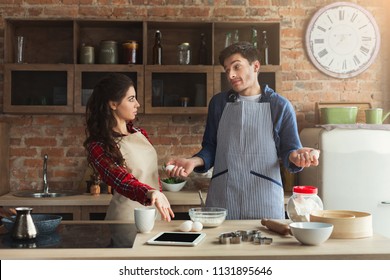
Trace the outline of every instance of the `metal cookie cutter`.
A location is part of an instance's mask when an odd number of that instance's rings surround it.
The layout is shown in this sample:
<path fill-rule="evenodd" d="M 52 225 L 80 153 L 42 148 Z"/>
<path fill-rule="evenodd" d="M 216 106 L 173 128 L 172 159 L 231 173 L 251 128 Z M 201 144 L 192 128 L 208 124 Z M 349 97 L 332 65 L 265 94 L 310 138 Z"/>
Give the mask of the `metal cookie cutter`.
<path fill-rule="evenodd" d="M 238 230 L 237 233 L 241 235 L 242 239 L 242 241 L 247 242 L 252 242 L 257 237 L 261 237 L 261 232 L 257 230 Z"/>
<path fill-rule="evenodd" d="M 235 232 L 230 232 L 228 233 L 224 233 L 220 234 L 219 238 L 219 242 L 222 244 L 240 244 L 241 242 L 241 236 L 239 233 Z"/>
<path fill-rule="evenodd" d="M 266 245 L 270 245 L 273 241 L 273 239 L 272 238 L 257 236 L 254 239 L 254 243 L 257 244 L 264 245 L 262 244 Z"/>

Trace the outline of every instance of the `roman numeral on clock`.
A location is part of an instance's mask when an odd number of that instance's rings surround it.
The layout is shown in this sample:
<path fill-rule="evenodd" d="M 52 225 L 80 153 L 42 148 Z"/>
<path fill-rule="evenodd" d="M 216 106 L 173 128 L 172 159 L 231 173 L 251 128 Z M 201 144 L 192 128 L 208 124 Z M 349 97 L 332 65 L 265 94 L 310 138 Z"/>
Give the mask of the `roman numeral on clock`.
<path fill-rule="evenodd" d="M 340 22 L 342 20 L 344 20 L 345 16 L 345 11 L 344 10 L 340 10 L 339 13 L 339 18 Z"/>
<path fill-rule="evenodd" d="M 314 43 L 317 44 L 323 44 L 324 43 L 324 39 L 314 39 Z"/>
<path fill-rule="evenodd" d="M 354 22 L 358 15 L 356 12 L 352 15 L 352 16 L 350 21 L 353 22 Z"/>
<path fill-rule="evenodd" d="M 317 29 L 322 30 L 320 31 L 326 32 L 326 29 L 320 26 L 317 26 Z"/>
<path fill-rule="evenodd" d="M 355 63 L 355 65 L 359 65 L 360 63 L 360 61 L 356 55 L 353 56 L 353 60 Z"/>
<path fill-rule="evenodd" d="M 364 36 L 362 37 L 362 41 L 372 41 L 372 37 Z"/>
<path fill-rule="evenodd" d="M 369 53 L 369 49 L 363 46 L 361 46 L 360 49 L 361 53 L 364 53 L 362 54 L 367 55 Z"/>
<path fill-rule="evenodd" d="M 320 57 L 321 58 L 328 54 L 328 51 L 326 49 L 324 49 L 322 50 L 318 53 L 319 58 Z"/>

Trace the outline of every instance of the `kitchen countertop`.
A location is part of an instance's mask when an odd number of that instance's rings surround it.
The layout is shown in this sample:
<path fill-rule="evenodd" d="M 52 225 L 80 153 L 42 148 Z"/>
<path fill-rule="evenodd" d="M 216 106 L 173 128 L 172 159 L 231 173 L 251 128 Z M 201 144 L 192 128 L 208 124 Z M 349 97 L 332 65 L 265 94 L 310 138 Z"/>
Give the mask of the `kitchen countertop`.
<path fill-rule="evenodd" d="M 112 194 L 101 194 L 97 196 L 94 196 L 89 193 L 86 193 L 78 195 L 53 198 L 41 198 L 17 197 L 8 192 L 7 194 L 0 196 L 0 206 L 11 207 L 20 205 L 27 206 L 108 206 L 112 197 Z M 168 199 L 171 205 L 200 205 L 200 199 L 197 191 L 193 190 L 182 190 L 178 192 L 174 192 L 164 191 L 164 193 Z M 286 191 L 284 201 L 286 205 L 288 199 L 292 194 Z M 202 195 L 205 201 L 207 197 L 207 192 L 203 190 Z"/>
<path fill-rule="evenodd" d="M 318 246 L 309 246 L 301 245 L 293 236 L 281 236 L 269 231 L 261 225 L 259 220 L 230 220 L 215 228 L 206 228 L 202 230 L 207 236 L 200 244 L 194 247 L 168 246 L 162 246 L 146 245 L 145 242 L 161 231 L 177 231 L 182 221 L 173 221 L 169 223 L 160 221 L 156 222 L 155 228 L 151 233 L 143 234 L 137 234 L 133 248 L 117 249 L 118 248 L 91 249 L 0 249 L 1 259 L 128 259 L 213 259 L 274 259 L 278 260 L 303 259 L 315 260 L 322 259 L 346 259 L 350 260 L 361 259 L 390 259 L 390 239 L 377 235 L 368 238 L 356 239 L 330 239 Z M 260 245 L 247 242 L 225 245 L 218 242 L 219 233 L 240 230 L 249 230 L 251 229 L 260 229 L 264 236 L 273 238 L 272 245 Z M 63 223 L 77 223 L 80 221 L 63 221 Z M 84 221 L 81 223 L 98 223 L 95 221 Z"/>
<path fill-rule="evenodd" d="M 96 206 L 108 206 L 112 197 L 112 194 L 101 194 L 97 196 L 94 196 L 89 193 L 86 193 L 78 195 L 61 197 L 53 198 L 41 198 L 17 197 L 9 193 L 0 197 L 0 206 L 14 206 L 18 205 L 31 206 Z M 200 205 L 200 201 L 199 196 L 197 191 L 193 190 L 183 190 L 178 192 L 172 192 L 164 191 L 164 193 L 167 197 L 171 205 Z M 207 196 L 207 192 L 202 192 L 203 197 L 205 200 Z"/>

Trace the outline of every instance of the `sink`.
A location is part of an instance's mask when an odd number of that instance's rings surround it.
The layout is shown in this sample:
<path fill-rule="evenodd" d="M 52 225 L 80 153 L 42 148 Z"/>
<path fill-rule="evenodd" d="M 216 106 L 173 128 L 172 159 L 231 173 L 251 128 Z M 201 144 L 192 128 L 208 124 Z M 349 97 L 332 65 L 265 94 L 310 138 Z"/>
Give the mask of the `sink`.
<path fill-rule="evenodd" d="M 47 192 L 49 193 L 41 192 L 26 191 L 23 191 L 15 193 L 12 195 L 19 197 L 24 197 L 43 198 L 47 198 L 62 197 L 67 196 L 78 195 L 82 193 L 73 191 L 53 192 Z"/>

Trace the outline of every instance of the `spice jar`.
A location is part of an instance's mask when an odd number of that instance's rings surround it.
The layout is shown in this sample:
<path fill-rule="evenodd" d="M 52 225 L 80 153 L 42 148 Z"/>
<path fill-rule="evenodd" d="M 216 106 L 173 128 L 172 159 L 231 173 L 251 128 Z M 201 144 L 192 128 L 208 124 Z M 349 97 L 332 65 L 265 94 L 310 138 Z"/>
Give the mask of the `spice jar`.
<path fill-rule="evenodd" d="M 92 185 L 90 188 L 90 191 L 91 195 L 98 196 L 100 193 L 100 186 L 98 185 L 94 185 L 96 184 Z"/>
<path fill-rule="evenodd" d="M 115 41 L 101 41 L 100 44 L 99 59 L 99 63 L 102 64 L 117 64 L 118 62 L 118 57 L 117 42 Z"/>
<path fill-rule="evenodd" d="M 191 64 L 191 48 L 189 43 L 186 42 L 179 45 L 178 46 L 178 64 L 183 65 L 187 65 Z"/>
<path fill-rule="evenodd" d="M 80 50 L 80 64 L 94 64 L 94 47 L 90 46 L 83 45 Z"/>
<path fill-rule="evenodd" d="M 319 210 L 323 210 L 323 205 L 322 201 L 318 195 L 317 196 L 318 190 L 316 187 L 310 186 L 293 186 L 293 195 L 289 199 L 287 203 L 287 213 L 289 218 L 294 222 L 310 222 L 310 214 L 314 211 Z"/>
<path fill-rule="evenodd" d="M 123 55 L 124 63 L 127 64 L 136 64 L 137 57 L 138 43 L 135 41 L 129 41 L 127 42 L 122 44 L 123 50 Z"/>
<path fill-rule="evenodd" d="M 101 190 L 100 183 L 101 183 L 101 179 L 99 174 L 95 173 L 91 175 L 92 183 L 91 188 L 90 186 L 90 191 L 91 195 L 98 196 L 100 194 Z"/>

